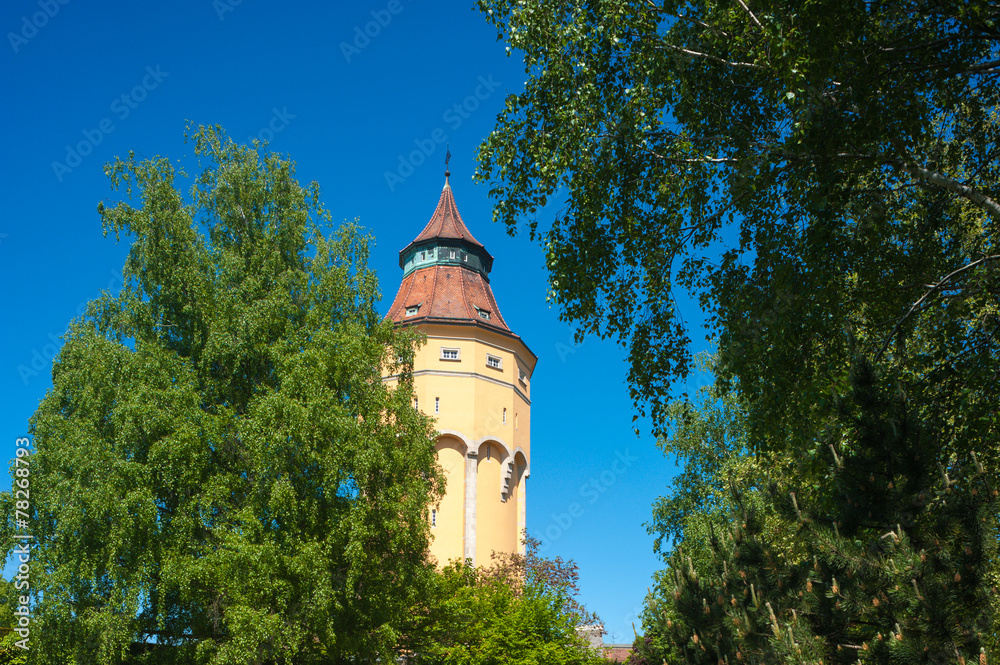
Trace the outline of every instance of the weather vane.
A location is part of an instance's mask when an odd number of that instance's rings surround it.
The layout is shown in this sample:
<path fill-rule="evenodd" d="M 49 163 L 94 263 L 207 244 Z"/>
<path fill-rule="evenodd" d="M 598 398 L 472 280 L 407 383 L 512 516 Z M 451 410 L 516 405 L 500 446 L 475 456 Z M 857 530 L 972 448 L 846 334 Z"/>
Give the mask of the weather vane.
<path fill-rule="evenodd" d="M 450 144 L 446 142 L 446 146 L 445 167 L 446 167 L 445 174 L 446 178 L 450 177 L 449 163 L 451 155 L 450 150 Z"/>

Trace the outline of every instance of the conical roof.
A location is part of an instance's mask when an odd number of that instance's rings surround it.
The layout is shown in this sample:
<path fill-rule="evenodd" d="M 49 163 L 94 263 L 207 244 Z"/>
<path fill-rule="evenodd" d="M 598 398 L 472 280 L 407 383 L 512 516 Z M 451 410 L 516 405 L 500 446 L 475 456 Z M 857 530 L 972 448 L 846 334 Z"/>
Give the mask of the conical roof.
<path fill-rule="evenodd" d="M 462 219 L 456 205 L 450 184 L 446 181 L 441 194 L 436 208 L 430 220 L 421 233 L 414 239 L 414 243 L 435 238 L 461 239 L 479 247 L 484 246 L 474 238 Z"/>
<path fill-rule="evenodd" d="M 407 270 L 388 315 L 397 324 L 444 322 L 478 325 L 512 334 L 500 313 L 487 276 L 492 266 L 493 258 L 467 228 L 456 206 L 452 190 L 447 179 L 437 206 L 429 222 L 415 239 L 400 252 L 400 266 Z M 419 253 L 422 261 L 415 261 Z M 452 251 L 457 245 L 461 250 Z"/>
<path fill-rule="evenodd" d="M 446 179 L 438 204 L 431 218 L 420 234 L 400 252 L 400 264 L 402 268 L 405 254 L 415 245 L 422 244 L 433 244 L 438 240 L 454 240 L 463 241 L 473 249 L 484 255 L 484 263 L 491 267 L 493 258 L 484 247 L 471 233 L 462 219 L 457 207 L 451 187 Z"/>
<path fill-rule="evenodd" d="M 397 324 L 437 323 L 455 323 L 481 326 L 512 334 L 501 314 L 490 285 L 479 272 L 458 266 L 437 264 L 417 270 L 405 276 L 387 316 Z"/>

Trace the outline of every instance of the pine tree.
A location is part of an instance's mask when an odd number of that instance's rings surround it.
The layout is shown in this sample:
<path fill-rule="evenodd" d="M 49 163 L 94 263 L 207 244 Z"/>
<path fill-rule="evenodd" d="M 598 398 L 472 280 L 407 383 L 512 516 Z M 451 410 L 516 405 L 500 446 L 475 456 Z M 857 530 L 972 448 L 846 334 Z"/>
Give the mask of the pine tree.
<path fill-rule="evenodd" d="M 723 663 L 884 663 L 997 662 L 996 611 L 997 538 L 1000 507 L 993 478 L 973 454 L 968 460 L 954 459 L 939 445 L 934 430 L 889 379 L 879 376 L 872 364 L 859 358 L 851 372 L 852 388 L 840 401 L 837 417 L 804 460 L 788 465 L 773 455 L 756 457 L 761 481 L 757 487 L 741 488 L 718 477 L 728 492 L 732 523 L 715 520 L 689 544 L 703 553 L 693 559 L 678 547 L 659 576 L 643 618 L 647 639 L 637 641 L 638 652 L 648 662 Z"/>

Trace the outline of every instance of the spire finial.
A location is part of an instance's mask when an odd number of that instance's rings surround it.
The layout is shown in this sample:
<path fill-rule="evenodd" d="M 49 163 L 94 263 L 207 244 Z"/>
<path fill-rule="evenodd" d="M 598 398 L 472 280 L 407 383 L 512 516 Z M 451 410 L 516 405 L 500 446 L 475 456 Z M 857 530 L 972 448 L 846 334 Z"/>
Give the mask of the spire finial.
<path fill-rule="evenodd" d="M 448 180 L 450 176 L 449 163 L 451 155 L 450 150 L 450 144 L 446 143 L 445 170 L 445 175 L 446 179 L 445 186 L 448 188 L 449 184 Z"/>

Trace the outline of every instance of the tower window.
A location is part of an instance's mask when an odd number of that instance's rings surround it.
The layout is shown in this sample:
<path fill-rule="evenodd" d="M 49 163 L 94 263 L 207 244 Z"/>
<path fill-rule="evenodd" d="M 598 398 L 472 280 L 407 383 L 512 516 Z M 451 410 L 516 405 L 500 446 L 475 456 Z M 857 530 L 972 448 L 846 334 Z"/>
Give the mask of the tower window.
<path fill-rule="evenodd" d="M 490 318 L 490 313 L 489 311 L 480 309 L 478 312 L 480 317 L 485 320 L 489 320 Z"/>
<path fill-rule="evenodd" d="M 504 407 L 502 411 L 502 423 L 506 425 L 507 419 L 507 409 Z"/>
<path fill-rule="evenodd" d="M 432 508 L 431 515 L 431 525 L 432 527 L 436 527 L 436 515 L 437 511 L 433 509 Z"/>
<path fill-rule="evenodd" d="M 515 413 L 515 420 L 514 422 L 515 426 L 515 430 L 518 429 L 518 415 L 519 414 Z"/>
<path fill-rule="evenodd" d="M 502 358 L 500 357 L 488 354 L 487 357 L 487 365 L 492 368 L 498 369 L 502 369 Z"/>
<path fill-rule="evenodd" d="M 522 384 L 526 383 L 527 378 L 525 373 L 520 367 L 518 370 L 518 376 L 519 380 Z"/>
<path fill-rule="evenodd" d="M 419 409 L 419 402 L 418 398 L 415 397 L 414 400 L 414 409 L 417 410 Z"/>
<path fill-rule="evenodd" d="M 487 457 L 486 455 L 487 460 L 491 460 L 491 447 L 488 443 L 486 449 Z"/>
<path fill-rule="evenodd" d="M 427 252 L 423 251 L 421 253 L 421 261 L 427 260 L 426 259 L 426 253 Z"/>
<path fill-rule="evenodd" d="M 439 413 L 440 411 L 440 399 L 439 397 L 435 397 L 435 413 Z"/>
<path fill-rule="evenodd" d="M 456 257 L 456 251 L 454 250 L 450 250 L 450 259 L 455 259 Z"/>
<path fill-rule="evenodd" d="M 420 306 L 416 305 L 414 306 L 410 306 L 406 308 L 406 317 L 417 315 Z"/>
<path fill-rule="evenodd" d="M 468 262 L 468 256 L 465 252 L 464 254 L 463 252 L 462 257 L 463 262 Z"/>
<path fill-rule="evenodd" d="M 442 347 L 441 350 L 440 360 L 456 361 L 460 361 L 460 349 L 456 348 L 448 348 Z"/>

